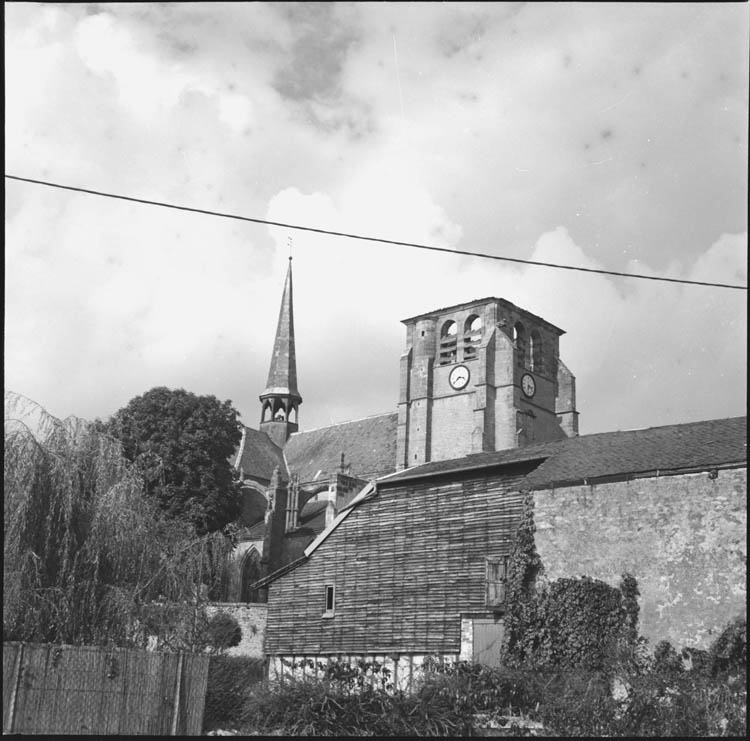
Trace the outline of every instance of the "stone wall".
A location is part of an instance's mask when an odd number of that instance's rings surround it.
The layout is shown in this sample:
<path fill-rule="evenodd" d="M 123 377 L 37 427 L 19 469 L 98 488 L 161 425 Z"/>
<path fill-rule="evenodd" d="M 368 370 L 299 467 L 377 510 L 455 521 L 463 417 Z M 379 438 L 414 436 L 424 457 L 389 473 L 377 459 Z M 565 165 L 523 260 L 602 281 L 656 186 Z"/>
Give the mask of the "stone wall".
<path fill-rule="evenodd" d="M 242 638 L 239 645 L 230 649 L 226 653 L 231 656 L 243 656 L 255 658 L 264 658 L 264 642 L 266 623 L 267 605 L 260 603 L 234 603 L 210 603 L 206 605 L 206 612 L 210 620 L 215 614 L 223 612 L 228 614 L 235 618 L 239 624 L 242 632 Z"/>
<path fill-rule="evenodd" d="M 626 481 L 559 488 L 534 492 L 537 548 L 548 580 L 585 575 L 618 585 L 623 572 L 635 575 L 640 591 L 640 631 L 653 645 L 664 638 L 677 647 L 688 646 L 705 648 L 731 618 L 746 612 L 746 469 L 730 469 L 717 471 L 715 479 L 708 472 L 634 479 Z"/>

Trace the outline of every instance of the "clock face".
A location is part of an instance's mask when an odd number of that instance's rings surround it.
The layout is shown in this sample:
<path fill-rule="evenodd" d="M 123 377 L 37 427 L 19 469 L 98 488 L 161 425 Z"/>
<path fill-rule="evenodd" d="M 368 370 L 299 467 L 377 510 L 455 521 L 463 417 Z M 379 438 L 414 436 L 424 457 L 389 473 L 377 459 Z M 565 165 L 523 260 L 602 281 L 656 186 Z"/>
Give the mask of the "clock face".
<path fill-rule="evenodd" d="M 521 385 L 523 393 L 528 397 L 533 397 L 536 389 L 535 384 L 534 378 L 528 374 L 524 374 L 521 380 Z"/>
<path fill-rule="evenodd" d="M 468 383 L 470 375 L 469 369 L 463 365 L 459 365 L 452 369 L 449 376 L 449 382 L 451 387 L 458 390 L 464 388 Z"/>

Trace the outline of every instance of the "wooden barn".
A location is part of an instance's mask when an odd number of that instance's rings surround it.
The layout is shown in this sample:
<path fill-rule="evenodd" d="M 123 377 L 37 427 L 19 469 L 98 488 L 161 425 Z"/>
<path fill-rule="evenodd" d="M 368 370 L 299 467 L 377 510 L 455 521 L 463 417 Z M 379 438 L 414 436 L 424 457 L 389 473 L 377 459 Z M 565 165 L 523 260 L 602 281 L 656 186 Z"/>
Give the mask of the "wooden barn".
<path fill-rule="evenodd" d="M 258 584 L 268 589 L 268 615 L 265 643 L 271 677 L 284 672 L 303 659 L 326 662 L 330 657 L 375 659 L 390 668 L 397 685 L 407 686 L 426 656 L 473 660 L 497 666 L 503 630 L 505 568 L 526 492 L 534 494 L 538 548 L 550 576 L 591 576 L 617 584 L 623 571 L 635 574 L 641 590 L 641 629 L 653 642 L 668 637 L 678 645 L 699 645 L 745 607 L 746 418 L 737 418 L 630 431 L 597 434 L 429 463 L 386 476 L 367 486 L 302 555 Z"/>

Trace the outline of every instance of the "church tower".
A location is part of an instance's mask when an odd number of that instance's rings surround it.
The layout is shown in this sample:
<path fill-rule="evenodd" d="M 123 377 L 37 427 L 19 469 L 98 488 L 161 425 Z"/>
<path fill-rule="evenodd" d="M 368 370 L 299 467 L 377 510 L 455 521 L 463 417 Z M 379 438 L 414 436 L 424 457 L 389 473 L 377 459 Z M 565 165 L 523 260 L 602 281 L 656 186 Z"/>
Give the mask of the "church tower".
<path fill-rule="evenodd" d="M 292 267 L 290 257 L 283 293 L 269 372 L 266 387 L 259 398 L 262 406 L 261 419 L 259 427 L 276 445 L 283 448 L 291 434 L 298 430 L 298 407 L 303 402 L 297 387 L 293 310 Z"/>
<path fill-rule="evenodd" d="M 503 299 L 491 297 L 449 307 L 403 320 L 407 328 L 407 347 L 401 358 L 397 438 L 397 466 L 403 469 L 430 461 L 447 460 L 474 453 L 503 450 L 539 442 L 551 441 L 578 435 L 578 413 L 575 409 L 575 378 L 559 359 L 559 337 L 565 332 L 545 320 Z"/>

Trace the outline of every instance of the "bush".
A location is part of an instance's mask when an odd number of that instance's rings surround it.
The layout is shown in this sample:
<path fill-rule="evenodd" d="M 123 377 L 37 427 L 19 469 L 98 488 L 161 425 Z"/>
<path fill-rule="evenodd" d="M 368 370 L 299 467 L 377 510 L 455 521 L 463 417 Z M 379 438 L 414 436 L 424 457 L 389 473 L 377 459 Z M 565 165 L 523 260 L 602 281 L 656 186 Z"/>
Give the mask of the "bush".
<path fill-rule="evenodd" d="M 718 735 L 745 736 L 746 726 L 746 693 L 744 684 L 732 686 L 697 672 L 661 673 L 656 671 L 632 679 L 630 695 L 621 712 L 611 725 L 609 735 L 626 736 L 714 736 Z"/>
<path fill-rule="evenodd" d="M 561 673 L 548 673 L 544 675 L 542 696 L 539 701 L 539 707 L 537 718 L 552 735 L 571 736 L 603 736 L 618 735 L 612 733 L 612 725 L 618 706 L 612 695 L 610 684 L 607 677 L 601 672 L 581 670 Z"/>
<path fill-rule="evenodd" d="M 745 683 L 719 681 L 700 671 L 640 670 L 622 677 L 629 694 L 624 701 L 613 698 L 609 674 L 581 669 L 573 671 L 518 669 L 496 669 L 466 662 L 451 664 L 428 663 L 424 679 L 411 694 L 386 690 L 379 681 L 370 685 L 372 665 L 361 662 L 358 667 L 332 666 L 322 679 L 286 682 L 275 687 L 257 683 L 246 696 L 239 728 L 247 733 L 282 733 L 286 735 L 398 736 L 471 735 L 476 714 L 482 714 L 494 720 L 523 717 L 543 723 L 547 735 L 574 736 L 661 736 L 746 735 Z M 526 731 L 517 728 L 516 736 Z"/>
<path fill-rule="evenodd" d="M 746 617 L 738 616 L 728 624 L 710 647 L 708 661 L 712 676 L 734 673 L 734 674 L 746 672 L 747 657 L 746 642 Z"/>
<path fill-rule="evenodd" d="M 218 651 L 222 651 L 240 644 L 242 637 L 242 632 L 239 624 L 237 620 L 226 612 L 218 612 L 209 620 L 206 629 L 206 641 L 209 646 Z"/>
<path fill-rule="evenodd" d="M 263 659 L 215 655 L 210 657 L 208 680 L 203 723 L 204 732 L 216 728 L 237 727 L 241 722 L 243 705 L 252 687 L 263 680 L 265 672 L 265 663 Z"/>
<path fill-rule="evenodd" d="M 276 687 L 258 686 L 249 694 L 245 706 L 243 729 L 258 732 L 282 731 L 285 735 L 334 736 L 371 735 L 386 736 L 467 735 L 471 729 L 471 717 L 452 703 L 446 703 L 444 697 L 436 694 L 423 693 L 408 695 L 400 691 L 391 694 L 384 690 L 366 685 L 359 692 L 350 692 L 325 680 L 293 680 Z"/>

